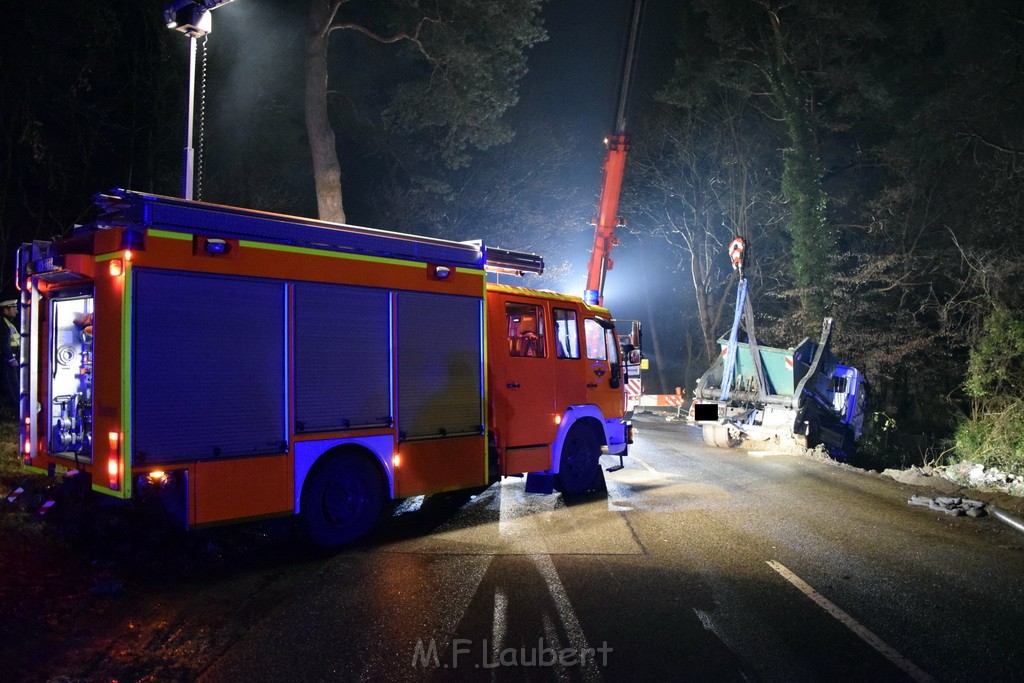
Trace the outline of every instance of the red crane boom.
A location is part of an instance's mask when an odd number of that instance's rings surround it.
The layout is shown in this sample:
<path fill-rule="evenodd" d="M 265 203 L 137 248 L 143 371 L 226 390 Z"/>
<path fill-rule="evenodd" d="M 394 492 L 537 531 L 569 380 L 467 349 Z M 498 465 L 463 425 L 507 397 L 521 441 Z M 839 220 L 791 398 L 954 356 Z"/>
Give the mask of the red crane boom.
<path fill-rule="evenodd" d="M 626 122 L 626 107 L 635 58 L 642 10 L 643 0 L 634 0 L 630 31 L 625 54 L 619 90 L 614 132 L 605 138 L 606 154 L 603 166 L 603 181 L 597 216 L 594 220 L 595 228 L 594 243 L 588 265 L 587 283 L 583 299 L 591 305 L 603 305 L 603 294 L 607 272 L 613 268 L 613 262 L 610 256 L 612 250 L 619 242 L 614 230 L 624 223 L 618 216 L 618 210 L 629 140 L 625 132 Z"/>

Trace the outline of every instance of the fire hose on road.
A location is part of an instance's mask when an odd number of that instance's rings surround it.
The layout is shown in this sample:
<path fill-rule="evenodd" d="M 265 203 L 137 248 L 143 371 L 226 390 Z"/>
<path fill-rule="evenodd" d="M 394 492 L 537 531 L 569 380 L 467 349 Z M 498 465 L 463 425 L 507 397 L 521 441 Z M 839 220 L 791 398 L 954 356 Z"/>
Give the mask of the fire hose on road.
<path fill-rule="evenodd" d="M 912 496 L 907 504 L 924 507 L 954 516 L 961 516 L 980 517 L 989 514 L 1020 532 L 1024 534 L 1024 521 L 1000 509 L 980 501 L 972 500 L 956 497 L 941 497 L 929 498 L 925 496 Z"/>
<path fill-rule="evenodd" d="M 988 512 L 1001 521 L 1016 529 L 1016 530 L 1024 534 L 1024 521 L 1007 513 L 1004 511 L 995 507 L 990 506 L 987 508 Z"/>

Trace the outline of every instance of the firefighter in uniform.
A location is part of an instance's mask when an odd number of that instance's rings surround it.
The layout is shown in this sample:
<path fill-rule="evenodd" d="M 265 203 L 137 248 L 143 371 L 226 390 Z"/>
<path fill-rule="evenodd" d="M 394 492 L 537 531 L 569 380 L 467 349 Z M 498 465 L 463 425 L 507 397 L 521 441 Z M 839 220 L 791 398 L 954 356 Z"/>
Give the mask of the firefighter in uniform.
<path fill-rule="evenodd" d="M 17 324 L 18 302 L 15 298 L 0 303 L 3 314 L 2 337 L 0 341 L 0 360 L 2 360 L 2 379 L 4 404 L 3 408 L 4 418 L 16 417 L 18 408 L 20 348 L 20 332 Z"/>

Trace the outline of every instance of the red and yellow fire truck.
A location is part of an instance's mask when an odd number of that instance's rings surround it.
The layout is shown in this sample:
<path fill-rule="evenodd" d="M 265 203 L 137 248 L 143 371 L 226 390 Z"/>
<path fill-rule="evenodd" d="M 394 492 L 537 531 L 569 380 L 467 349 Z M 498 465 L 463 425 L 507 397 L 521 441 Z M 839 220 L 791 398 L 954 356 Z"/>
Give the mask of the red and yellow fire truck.
<path fill-rule="evenodd" d="M 17 255 L 22 312 L 21 428 L 24 463 L 32 471 L 81 477 L 95 492 L 123 499 L 156 496 L 189 527 L 297 513 L 314 542 L 337 547 L 370 530 L 388 499 L 483 486 L 505 475 L 529 474 L 535 490 L 554 483 L 564 492 L 585 492 L 600 481 L 599 454 L 625 455 L 631 432 L 624 416 L 622 365 L 610 312 L 571 296 L 487 283 L 486 272 L 541 272 L 544 261 L 534 255 L 460 243 L 120 190 L 97 197 L 98 217 L 66 238 L 24 244 Z"/>

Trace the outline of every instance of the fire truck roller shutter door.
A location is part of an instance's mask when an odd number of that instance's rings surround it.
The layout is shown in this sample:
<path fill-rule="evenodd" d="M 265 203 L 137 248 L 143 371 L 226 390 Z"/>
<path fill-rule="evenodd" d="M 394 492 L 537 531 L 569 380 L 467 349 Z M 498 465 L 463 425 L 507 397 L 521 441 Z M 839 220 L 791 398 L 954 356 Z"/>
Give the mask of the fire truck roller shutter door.
<path fill-rule="evenodd" d="M 132 386 L 133 458 L 143 457 L 151 463 L 282 452 L 285 441 L 285 284 L 273 281 L 140 269 L 134 270 L 132 361 Z"/>
<path fill-rule="evenodd" d="M 326 284 L 296 283 L 295 288 L 294 334 L 295 338 L 295 426 L 298 433 L 391 426 L 390 385 L 391 359 L 390 328 L 390 293 L 385 290 Z"/>
<path fill-rule="evenodd" d="M 482 300 L 470 297 L 427 293 L 399 292 L 397 305 L 398 335 L 398 427 L 400 440 L 436 438 L 483 433 L 482 304 Z"/>

